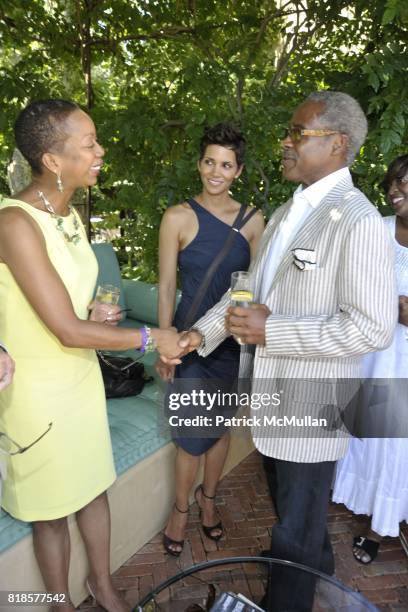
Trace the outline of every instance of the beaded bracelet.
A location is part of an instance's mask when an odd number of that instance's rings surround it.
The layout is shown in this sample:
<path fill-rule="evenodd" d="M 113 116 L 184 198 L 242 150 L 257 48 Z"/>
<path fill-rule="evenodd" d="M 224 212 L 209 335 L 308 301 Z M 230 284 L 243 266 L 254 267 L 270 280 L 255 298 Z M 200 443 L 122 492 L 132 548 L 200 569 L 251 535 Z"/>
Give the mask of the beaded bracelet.
<path fill-rule="evenodd" d="M 141 328 L 140 329 L 141 334 L 142 338 L 142 341 L 141 346 L 139 350 L 143 353 L 147 353 L 155 350 L 156 348 L 154 340 L 151 333 L 151 328 L 145 326 Z"/>
<path fill-rule="evenodd" d="M 145 326 L 140 328 L 141 338 L 141 343 L 140 352 L 144 353 L 146 348 L 147 340 L 147 335 Z"/>

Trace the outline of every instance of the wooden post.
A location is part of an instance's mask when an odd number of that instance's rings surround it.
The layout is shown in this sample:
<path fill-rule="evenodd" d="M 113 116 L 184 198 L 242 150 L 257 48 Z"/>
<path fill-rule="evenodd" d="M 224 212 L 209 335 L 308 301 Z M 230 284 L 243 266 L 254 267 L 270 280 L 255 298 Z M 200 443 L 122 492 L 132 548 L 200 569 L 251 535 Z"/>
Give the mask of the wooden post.
<path fill-rule="evenodd" d="M 77 0 L 76 4 L 79 32 L 82 69 L 86 91 L 86 105 L 88 112 L 92 109 L 94 101 L 94 95 L 92 85 L 92 73 L 91 75 L 92 61 L 91 34 L 91 22 L 92 0 Z M 91 225 L 90 221 L 92 209 L 92 194 L 91 187 L 88 187 L 85 202 L 85 224 L 89 241 L 91 238 Z"/>

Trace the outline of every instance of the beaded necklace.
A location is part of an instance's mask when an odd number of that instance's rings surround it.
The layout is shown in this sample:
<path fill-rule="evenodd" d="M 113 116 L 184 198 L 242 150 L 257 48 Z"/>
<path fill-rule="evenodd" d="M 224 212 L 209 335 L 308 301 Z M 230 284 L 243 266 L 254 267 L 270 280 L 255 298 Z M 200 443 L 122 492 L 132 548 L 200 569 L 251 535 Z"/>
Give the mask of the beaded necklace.
<path fill-rule="evenodd" d="M 73 214 L 73 222 L 74 232 L 71 236 L 64 228 L 64 217 L 56 214 L 53 207 L 42 191 L 38 191 L 38 196 L 42 201 L 46 209 L 55 221 L 57 230 L 61 231 L 64 237 L 65 241 L 69 243 L 72 242 L 75 246 L 81 239 L 81 235 L 79 232 L 80 226 L 77 218 L 70 204 L 69 207 L 70 214 Z"/>

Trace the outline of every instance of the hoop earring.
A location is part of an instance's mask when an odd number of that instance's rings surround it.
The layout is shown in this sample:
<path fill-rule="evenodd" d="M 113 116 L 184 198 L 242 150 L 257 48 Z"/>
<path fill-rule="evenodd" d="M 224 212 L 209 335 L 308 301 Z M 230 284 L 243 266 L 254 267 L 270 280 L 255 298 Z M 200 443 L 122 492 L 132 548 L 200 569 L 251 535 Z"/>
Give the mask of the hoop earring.
<path fill-rule="evenodd" d="M 62 193 L 64 191 L 64 187 L 62 182 L 61 175 L 59 174 L 57 174 L 57 187 L 58 191 Z"/>

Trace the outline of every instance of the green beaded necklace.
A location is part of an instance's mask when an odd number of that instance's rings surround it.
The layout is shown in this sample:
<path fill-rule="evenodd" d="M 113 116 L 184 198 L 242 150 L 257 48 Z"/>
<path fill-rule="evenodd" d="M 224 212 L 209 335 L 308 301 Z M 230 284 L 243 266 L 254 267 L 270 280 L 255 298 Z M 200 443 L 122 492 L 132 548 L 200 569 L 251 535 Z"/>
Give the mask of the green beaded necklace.
<path fill-rule="evenodd" d="M 75 245 L 81 240 L 81 235 L 79 232 L 80 226 L 77 218 L 73 210 L 71 205 L 69 205 L 70 214 L 74 214 L 73 219 L 74 233 L 71 235 L 65 230 L 64 225 L 64 217 L 56 214 L 53 207 L 42 191 L 38 191 L 38 196 L 42 201 L 46 209 L 55 221 L 57 230 L 61 231 L 63 235 L 66 242 L 71 243 Z"/>

